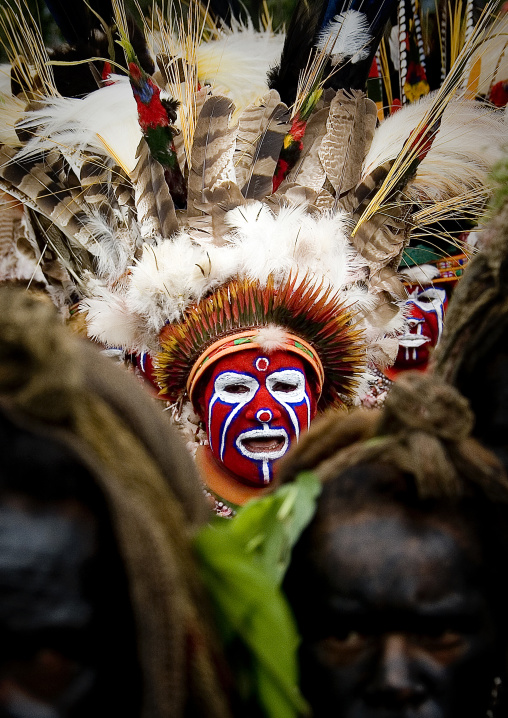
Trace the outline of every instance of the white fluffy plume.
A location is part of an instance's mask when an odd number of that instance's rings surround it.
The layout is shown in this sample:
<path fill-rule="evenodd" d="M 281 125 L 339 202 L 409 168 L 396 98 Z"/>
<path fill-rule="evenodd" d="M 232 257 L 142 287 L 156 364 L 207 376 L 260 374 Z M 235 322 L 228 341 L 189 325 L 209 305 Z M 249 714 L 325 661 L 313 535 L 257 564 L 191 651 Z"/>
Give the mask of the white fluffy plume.
<path fill-rule="evenodd" d="M 425 264 L 408 267 L 400 270 L 399 274 L 406 280 L 411 283 L 418 284 L 427 284 L 440 275 L 439 269 L 435 265 Z"/>
<path fill-rule="evenodd" d="M 314 274 L 324 278 L 338 291 L 347 284 L 363 276 L 364 263 L 349 242 L 347 217 L 345 213 L 325 214 L 318 217 L 308 213 L 306 205 L 294 206 L 282 206 L 277 216 L 260 201 L 231 210 L 225 217 L 225 222 L 232 228 L 227 238 L 237 257 L 238 275 L 265 283 L 270 274 L 280 281 L 290 274 Z"/>
<path fill-rule="evenodd" d="M 316 48 L 331 56 L 333 66 L 337 64 L 350 57 L 353 64 L 368 57 L 369 51 L 369 44 L 372 39 L 369 29 L 369 24 L 365 14 L 356 10 L 348 10 L 336 16 L 321 33 L 316 44 Z"/>
<path fill-rule="evenodd" d="M 264 352 L 268 353 L 285 348 L 286 332 L 282 327 L 271 324 L 260 329 L 255 339 L 260 345 Z"/>
<path fill-rule="evenodd" d="M 136 105 L 127 77 L 114 76 L 115 83 L 97 90 L 82 98 L 69 98 L 59 97 L 47 99 L 43 107 L 27 114 L 20 127 L 29 131 L 37 128 L 37 133 L 25 146 L 19 157 L 36 155 L 52 150 L 57 146 L 65 155 L 66 148 L 72 148 L 72 157 L 76 158 L 80 152 L 89 151 L 113 157 L 128 174 L 136 164 L 135 153 L 141 139 L 141 133 L 138 122 Z"/>
<path fill-rule="evenodd" d="M 508 128 L 503 113 L 474 101 L 458 98 L 450 102 L 444 113 L 440 129 L 427 156 L 420 164 L 416 177 L 408 186 L 408 191 L 419 200 L 441 200 L 484 185 L 488 173 L 502 155 L 502 149 L 506 142 Z M 419 123 L 433 102 L 434 97 L 430 95 L 417 102 L 409 104 L 382 122 L 374 135 L 373 141 L 364 163 L 363 176 L 367 175 L 372 169 L 397 156 L 406 140 Z"/>
<path fill-rule="evenodd" d="M 269 70 L 280 59 L 285 36 L 281 33 L 275 34 L 270 30 L 256 31 L 250 20 L 247 25 L 234 21 L 232 29 L 224 28 L 220 30 L 217 39 L 202 43 L 197 48 L 198 77 L 201 84 L 210 84 L 215 94 L 225 95 L 234 101 L 237 114 L 259 98 L 265 95 L 268 89 L 266 77 Z"/>

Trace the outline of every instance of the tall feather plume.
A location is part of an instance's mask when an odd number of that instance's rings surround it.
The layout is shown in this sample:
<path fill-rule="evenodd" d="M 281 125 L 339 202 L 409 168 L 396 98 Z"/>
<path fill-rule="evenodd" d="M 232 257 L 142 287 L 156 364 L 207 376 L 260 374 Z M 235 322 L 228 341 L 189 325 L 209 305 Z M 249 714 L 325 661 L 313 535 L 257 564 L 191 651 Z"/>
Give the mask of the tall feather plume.
<path fill-rule="evenodd" d="M 310 94 L 310 87 L 314 87 L 316 78 L 324 78 L 324 86 L 336 89 L 364 89 L 372 61 L 395 0 L 331 0 L 327 2 L 313 2 L 309 0 L 300 0 L 292 17 L 279 66 L 269 74 L 269 86 L 278 90 L 283 101 L 290 106 L 303 94 Z M 364 31 L 368 26 L 368 32 L 351 48 L 350 60 L 333 68 L 330 58 L 330 53 L 335 53 L 333 46 L 337 40 L 329 35 L 328 31 L 337 32 L 347 17 L 346 25 L 352 22 L 358 30 L 357 13 L 362 13 L 365 18 Z M 321 39 L 327 47 L 318 52 L 315 48 Z M 341 39 L 337 41 L 338 45 L 349 35 L 345 31 Z M 314 79 L 302 82 L 302 74 Z"/>
<path fill-rule="evenodd" d="M 177 232 L 179 228 L 173 201 L 165 177 L 163 167 L 152 156 L 145 140 L 141 140 L 138 150 L 138 162 L 131 176 L 135 191 L 135 201 L 142 239 L 146 241 L 159 237 L 168 238 Z"/>
<path fill-rule="evenodd" d="M 406 96 L 404 92 L 404 87 L 406 83 L 408 65 L 407 48 L 408 35 L 409 31 L 407 19 L 406 4 L 406 0 L 399 0 L 398 15 L 398 31 L 399 53 L 399 84 L 400 98 L 403 105 L 406 101 Z"/>
<path fill-rule="evenodd" d="M 180 167 L 184 170 L 191 167 L 192 161 L 191 155 L 195 128 L 203 105 L 208 93 L 204 87 L 199 90 L 197 57 L 199 45 L 205 34 L 216 32 L 216 28 L 209 14 L 197 0 L 189 0 L 185 13 L 177 12 L 177 3 L 170 3 L 167 7 L 154 4 L 152 20 L 143 19 L 145 33 L 153 52 L 157 57 L 157 64 L 164 81 L 164 90 L 179 103 L 180 108 L 186 108 L 179 112 L 180 135 L 175 138 Z"/>
<path fill-rule="evenodd" d="M 327 131 L 318 153 L 327 177 L 335 191 L 337 205 L 349 211 L 354 205 L 354 190 L 360 180 L 363 162 L 372 140 L 377 118 L 377 112 L 375 104 L 359 91 L 346 92 L 338 91 L 331 104 L 327 124 Z"/>
<path fill-rule="evenodd" d="M 204 104 L 196 126 L 192 151 L 192 163 L 188 180 L 187 213 L 189 217 L 199 216 L 201 212 L 195 208 L 195 202 L 203 203 L 205 199 L 204 193 L 205 189 L 213 189 L 215 185 L 230 178 L 229 174 L 234 176 L 233 157 L 236 129 L 228 127 L 234 106 L 228 98 L 220 97 L 210 97 Z"/>
<path fill-rule="evenodd" d="M 273 178 L 286 135 L 289 129 L 289 112 L 287 106 L 280 101 L 273 108 L 259 137 L 252 159 L 251 167 L 241 191 L 244 197 L 250 199 L 260 199 L 270 194 L 272 190 Z"/>
<path fill-rule="evenodd" d="M 236 143 L 235 160 L 236 180 L 239 187 L 243 187 L 246 183 L 253 163 L 253 158 L 259 141 L 268 125 L 273 112 L 280 102 L 280 98 L 277 90 L 270 90 L 268 94 L 258 103 L 250 105 L 242 114 L 239 119 L 238 133 Z"/>
<path fill-rule="evenodd" d="M 9 6 L 0 7 L 0 37 L 6 37 L 2 41 L 5 52 L 12 67 L 11 77 L 16 86 L 15 94 L 21 94 L 27 103 L 42 96 L 57 96 L 58 94 L 52 69 L 41 32 L 28 7 L 22 0 L 12 0 Z"/>
<path fill-rule="evenodd" d="M 290 106 L 295 102 L 301 73 L 307 66 L 317 38 L 321 29 L 328 4 L 327 0 L 299 0 L 291 19 L 287 32 L 283 50 L 279 64 L 269 74 L 269 84 L 270 88 L 277 90 L 283 102 Z M 341 12 L 342 4 L 332 2 L 333 6 L 338 5 L 337 12 Z"/>
<path fill-rule="evenodd" d="M 384 205 L 393 201 L 394 193 L 400 192 L 404 185 L 415 173 L 419 164 L 425 157 L 436 134 L 444 111 L 460 85 L 470 57 L 484 37 L 489 15 L 495 3 L 491 2 L 485 10 L 472 36 L 459 55 L 442 86 L 435 96 L 428 110 L 408 138 L 401 151 L 393 163 L 379 189 L 362 213 L 353 232 L 353 236 L 358 232 L 362 224 L 368 221 L 377 213 L 383 210 Z"/>

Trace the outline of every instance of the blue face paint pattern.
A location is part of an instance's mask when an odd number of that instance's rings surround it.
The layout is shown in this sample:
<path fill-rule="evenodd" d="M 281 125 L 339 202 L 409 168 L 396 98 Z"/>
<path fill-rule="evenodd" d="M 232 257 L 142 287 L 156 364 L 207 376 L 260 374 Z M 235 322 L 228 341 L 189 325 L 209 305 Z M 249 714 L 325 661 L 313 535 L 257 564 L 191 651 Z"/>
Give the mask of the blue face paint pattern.
<path fill-rule="evenodd" d="M 303 361 L 285 352 L 277 352 L 278 356 L 259 356 L 251 351 L 248 364 L 243 356 L 241 371 L 232 370 L 230 356 L 218 361 L 208 387 L 207 426 L 210 447 L 215 457 L 228 469 L 246 483 L 266 485 L 273 481 L 273 464 L 287 452 L 292 442 L 299 440 L 302 430 L 307 429 L 315 411 L 315 401 L 310 395 Z"/>

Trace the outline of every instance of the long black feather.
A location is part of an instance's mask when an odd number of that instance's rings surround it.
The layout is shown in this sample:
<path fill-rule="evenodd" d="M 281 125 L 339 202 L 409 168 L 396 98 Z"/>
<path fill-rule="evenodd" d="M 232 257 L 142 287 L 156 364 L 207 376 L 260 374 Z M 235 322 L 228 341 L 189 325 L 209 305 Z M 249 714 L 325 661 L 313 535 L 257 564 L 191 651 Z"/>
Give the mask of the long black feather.
<path fill-rule="evenodd" d="M 52 60 L 61 60 L 69 62 L 86 60 L 92 57 L 102 57 L 113 60 L 120 65 L 125 64 L 124 52 L 116 42 L 114 46 L 114 57 L 110 57 L 110 45 L 103 23 L 109 28 L 114 27 L 114 15 L 111 0 L 78 0 L 74 2 L 67 0 L 45 0 L 46 4 L 66 41 L 69 46 L 57 48 L 50 53 Z M 91 63 L 66 66 L 54 66 L 53 71 L 57 88 L 62 95 L 70 97 L 78 97 L 97 89 L 97 78 L 101 78 L 102 68 L 96 64 L 91 68 Z M 142 32 L 131 15 L 127 13 L 127 21 L 129 38 L 143 70 L 149 74 L 153 74 L 154 66 Z M 115 72 L 121 71 L 115 68 Z"/>
<path fill-rule="evenodd" d="M 290 106 L 295 101 L 300 74 L 307 66 L 311 57 L 315 52 L 315 46 L 320 35 L 331 21 L 338 15 L 349 10 L 358 10 L 366 15 L 372 40 L 368 46 L 369 54 L 365 59 L 355 63 L 347 62 L 332 74 L 324 86 L 336 89 L 355 89 L 364 90 L 374 55 L 380 42 L 384 29 L 397 0 L 299 0 L 290 23 L 279 65 L 269 72 L 269 86 L 278 91 L 283 101 Z M 324 69 L 324 77 L 329 75 L 332 68 L 330 63 Z"/>

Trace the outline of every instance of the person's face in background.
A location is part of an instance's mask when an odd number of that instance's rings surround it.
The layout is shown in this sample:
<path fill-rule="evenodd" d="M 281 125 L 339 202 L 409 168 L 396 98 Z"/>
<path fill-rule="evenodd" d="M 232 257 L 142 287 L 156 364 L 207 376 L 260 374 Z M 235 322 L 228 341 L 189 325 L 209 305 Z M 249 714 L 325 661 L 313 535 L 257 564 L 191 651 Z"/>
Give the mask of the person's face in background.
<path fill-rule="evenodd" d="M 422 369 L 426 368 L 432 351 L 438 343 L 442 335 L 444 319 L 447 306 L 447 296 L 444 289 L 428 286 L 430 287 L 414 287 L 410 292 L 406 305 L 406 316 L 403 334 L 399 338 L 399 349 L 394 366 L 394 370 Z"/>
<path fill-rule="evenodd" d="M 42 500 L 26 494 L 3 489 L 0 493 L 0 718 L 82 718 L 117 715 L 138 718 L 140 709 L 140 679 L 136 656 L 135 635 L 126 579 L 109 528 L 80 501 L 68 498 Z"/>
<path fill-rule="evenodd" d="M 301 576 L 301 585 L 294 578 L 288 591 L 302 637 L 301 656 L 302 688 L 316 718 L 459 718 L 485 716 L 490 704 L 495 672 L 495 629 L 489 617 L 489 604 L 479 571 L 481 559 L 478 548 L 464 530 L 432 518 L 410 517 L 398 508 L 379 510 L 372 504 L 360 512 L 331 518 L 306 557 L 304 565 L 296 565 L 292 576 Z"/>

